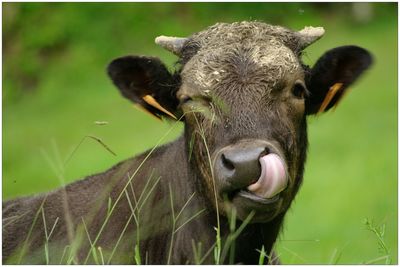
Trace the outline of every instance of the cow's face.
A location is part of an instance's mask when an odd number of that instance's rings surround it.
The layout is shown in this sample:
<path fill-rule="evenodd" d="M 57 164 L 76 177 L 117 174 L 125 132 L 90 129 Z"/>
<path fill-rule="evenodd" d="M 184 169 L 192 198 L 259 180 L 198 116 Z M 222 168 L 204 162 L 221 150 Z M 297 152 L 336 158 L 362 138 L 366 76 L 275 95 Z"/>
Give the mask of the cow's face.
<path fill-rule="evenodd" d="M 301 50 L 324 34 L 321 28 L 307 28 L 300 32 L 292 32 L 284 28 L 252 22 L 229 24 L 218 24 L 187 39 L 160 38 L 157 42 L 180 56 L 182 67 L 177 74 L 171 75 L 158 59 L 143 57 L 126 57 L 115 60 L 109 67 L 109 74 L 125 96 L 138 103 L 157 116 L 168 115 L 182 118 L 185 123 L 185 131 L 191 163 L 201 179 L 207 195 L 218 206 L 221 213 L 228 215 L 234 208 L 238 217 L 243 220 L 252 213 L 254 222 L 265 222 L 286 211 L 301 183 L 307 148 L 306 115 L 328 110 L 336 104 L 348 86 L 370 65 L 371 57 L 364 49 L 352 46 L 336 48 L 326 53 L 311 70 L 303 65 L 300 58 Z"/>
<path fill-rule="evenodd" d="M 234 204 L 240 218 L 246 217 L 251 210 L 255 210 L 257 220 L 268 220 L 288 206 L 302 172 L 305 156 L 306 143 L 305 102 L 306 90 L 304 71 L 295 53 L 275 38 L 261 42 L 248 37 L 244 42 L 226 42 L 217 47 L 201 49 L 185 64 L 181 73 L 182 84 L 176 95 L 181 101 L 181 107 L 185 114 L 185 119 L 189 134 L 194 136 L 194 159 L 209 188 L 208 192 L 212 193 L 215 185 L 220 200 L 226 199 L 225 205 L 221 205 L 221 210 Z"/>

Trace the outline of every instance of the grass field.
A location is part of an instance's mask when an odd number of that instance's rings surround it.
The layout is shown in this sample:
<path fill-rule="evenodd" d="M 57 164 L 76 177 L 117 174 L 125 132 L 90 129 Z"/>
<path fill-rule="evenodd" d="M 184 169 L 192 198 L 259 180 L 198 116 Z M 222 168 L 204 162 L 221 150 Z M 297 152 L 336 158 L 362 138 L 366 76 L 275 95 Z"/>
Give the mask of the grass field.
<path fill-rule="evenodd" d="M 64 178 L 67 183 L 106 169 L 120 161 L 152 147 L 172 125 L 161 123 L 136 109 L 118 93 L 106 76 L 105 67 L 113 58 L 128 54 L 142 54 L 158 56 L 172 67 L 176 58 L 152 43 L 155 36 L 164 35 L 184 36 L 219 21 L 231 21 L 257 19 L 298 29 L 306 25 L 324 26 L 326 35 L 306 51 L 304 62 L 311 65 L 325 51 L 336 46 L 354 43 L 371 51 L 375 59 L 374 66 L 352 89 L 337 110 L 309 120 L 310 147 L 303 186 L 286 218 L 284 230 L 276 247 L 284 264 L 328 264 L 387 263 L 386 252 L 381 249 L 377 235 L 369 230 L 364 219 L 372 220 L 378 226 L 385 226 L 383 241 L 389 250 L 392 264 L 397 264 L 398 239 L 397 122 L 397 72 L 397 4 L 373 3 L 374 17 L 367 22 L 355 22 L 350 19 L 350 4 L 332 4 L 328 7 L 308 4 L 276 4 L 268 3 L 246 4 L 212 3 L 194 4 L 29 4 L 3 3 L 3 71 L 2 192 L 3 200 L 18 196 L 48 191 L 61 185 L 48 161 L 64 161 L 74 152 L 65 169 Z M 115 157 L 97 142 L 87 137 L 76 151 L 75 149 L 86 135 L 97 136 L 115 152 Z M 170 134 L 166 141 L 175 139 L 182 132 L 181 127 Z M 101 125 L 95 121 L 109 122 Z"/>

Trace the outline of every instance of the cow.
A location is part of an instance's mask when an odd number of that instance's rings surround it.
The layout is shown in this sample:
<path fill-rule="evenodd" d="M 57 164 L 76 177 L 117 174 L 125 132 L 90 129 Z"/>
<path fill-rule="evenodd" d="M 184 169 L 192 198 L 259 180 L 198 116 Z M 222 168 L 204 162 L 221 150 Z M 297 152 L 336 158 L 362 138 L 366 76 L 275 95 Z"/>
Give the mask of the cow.
<path fill-rule="evenodd" d="M 161 146 L 157 145 L 147 152 L 119 163 L 103 173 L 95 174 L 51 192 L 12 200 L 3 203 L 3 263 L 148 264 L 240 264 L 279 263 L 273 248 L 282 227 L 284 218 L 302 182 L 308 144 L 307 133 L 307 117 L 321 114 L 337 106 L 350 86 L 373 62 L 371 54 L 361 47 L 350 45 L 333 48 L 322 55 L 311 68 L 301 60 L 304 49 L 324 35 L 323 27 L 307 27 L 297 31 L 256 21 L 245 21 L 232 23 L 218 23 L 186 38 L 159 36 L 154 42 L 179 57 L 173 73 L 156 57 L 129 55 L 112 60 L 107 69 L 108 75 L 124 97 L 159 119 L 168 119 L 184 124 L 183 134 L 174 141 Z"/>

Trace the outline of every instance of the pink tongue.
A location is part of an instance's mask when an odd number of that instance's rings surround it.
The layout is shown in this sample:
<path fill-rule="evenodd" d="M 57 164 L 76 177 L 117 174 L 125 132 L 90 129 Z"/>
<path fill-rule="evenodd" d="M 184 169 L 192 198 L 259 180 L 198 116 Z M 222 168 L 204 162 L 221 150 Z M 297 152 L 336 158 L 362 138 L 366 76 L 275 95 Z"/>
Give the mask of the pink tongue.
<path fill-rule="evenodd" d="M 260 177 L 257 182 L 254 183 L 247 187 L 248 190 L 263 198 L 271 198 L 279 193 L 285 189 L 287 185 L 288 180 L 283 161 L 278 155 L 274 154 L 269 154 L 262 157 L 259 160 L 261 164 L 261 173 Z"/>

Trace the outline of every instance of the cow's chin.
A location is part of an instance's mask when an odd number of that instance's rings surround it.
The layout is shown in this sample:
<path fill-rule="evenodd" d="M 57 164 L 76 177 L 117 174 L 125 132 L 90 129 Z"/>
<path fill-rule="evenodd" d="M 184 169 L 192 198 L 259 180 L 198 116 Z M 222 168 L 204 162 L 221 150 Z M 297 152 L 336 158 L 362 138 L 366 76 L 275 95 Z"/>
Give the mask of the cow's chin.
<path fill-rule="evenodd" d="M 240 190 L 230 197 L 230 198 L 225 204 L 226 211 L 228 214 L 232 213 L 232 209 L 236 209 L 236 216 L 239 220 L 243 221 L 247 221 L 251 217 L 250 223 L 265 223 L 270 221 L 274 219 L 278 214 L 282 212 L 283 205 L 283 200 L 281 194 L 278 194 L 273 197 L 269 199 L 265 199 L 258 196 L 246 190 Z"/>

